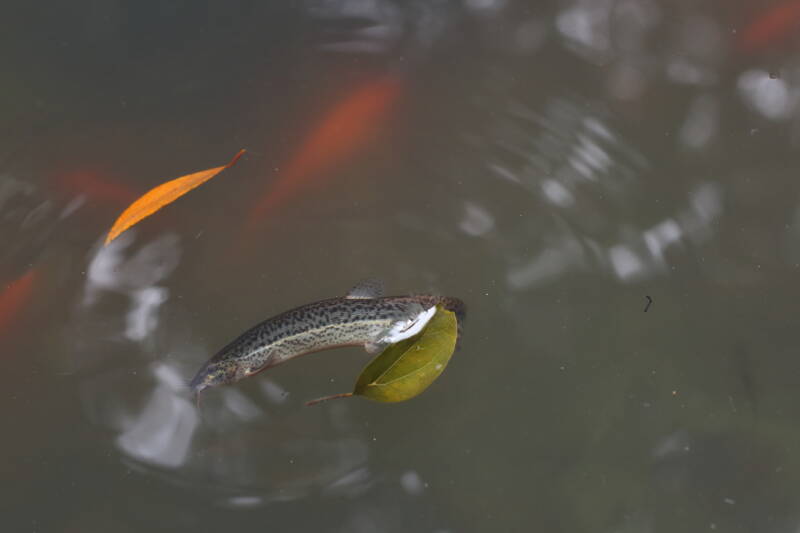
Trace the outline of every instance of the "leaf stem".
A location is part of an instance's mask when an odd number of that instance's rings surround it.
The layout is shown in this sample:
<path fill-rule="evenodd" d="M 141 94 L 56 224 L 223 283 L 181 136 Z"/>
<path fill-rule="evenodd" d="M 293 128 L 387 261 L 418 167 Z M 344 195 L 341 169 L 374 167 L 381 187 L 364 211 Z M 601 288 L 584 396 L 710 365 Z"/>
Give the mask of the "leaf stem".
<path fill-rule="evenodd" d="M 308 401 L 304 404 L 307 406 L 312 406 L 329 400 L 342 398 L 354 396 L 352 392 L 348 392 L 346 393 L 341 393 L 323 397 L 313 400 Z"/>

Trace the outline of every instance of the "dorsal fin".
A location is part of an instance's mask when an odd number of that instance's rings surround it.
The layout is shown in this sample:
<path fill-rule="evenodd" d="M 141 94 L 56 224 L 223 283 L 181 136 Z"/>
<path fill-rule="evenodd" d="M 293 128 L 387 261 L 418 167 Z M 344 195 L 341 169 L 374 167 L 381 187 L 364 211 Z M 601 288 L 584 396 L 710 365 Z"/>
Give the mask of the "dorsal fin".
<path fill-rule="evenodd" d="M 374 278 L 369 278 L 359 282 L 347 292 L 346 298 L 351 299 L 368 299 L 379 298 L 384 295 L 384 290 L 383 283 L 380 279 Z"/>

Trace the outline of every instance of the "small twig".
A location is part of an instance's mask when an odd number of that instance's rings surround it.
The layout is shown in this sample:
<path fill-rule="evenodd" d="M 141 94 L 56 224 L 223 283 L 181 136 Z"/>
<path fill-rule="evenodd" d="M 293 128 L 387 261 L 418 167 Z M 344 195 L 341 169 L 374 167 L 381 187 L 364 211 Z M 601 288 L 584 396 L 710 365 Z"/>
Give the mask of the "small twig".
<path fill-rule="evenodd" d="M 648 302 L 644 310 L 644 312 L 647 312 L 653 302 L 653 299 L 648 295 L 646 295 Z"/>
<path fill-rule="evenodd" d="M 352 392 L 348 392 L 346 393 L 341 393 L 323 397 L 313 400 L 308 401 L 304 404 L 307 406 L 312 406 L 329 400 L 342 398 L 354 396 Z"/>

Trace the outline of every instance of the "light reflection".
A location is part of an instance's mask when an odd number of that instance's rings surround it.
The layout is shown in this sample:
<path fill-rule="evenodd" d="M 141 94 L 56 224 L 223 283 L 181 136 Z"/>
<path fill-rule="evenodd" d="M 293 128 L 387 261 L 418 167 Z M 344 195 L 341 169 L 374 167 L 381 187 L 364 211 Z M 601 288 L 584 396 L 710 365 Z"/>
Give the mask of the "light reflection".
<path fill-rule="evenodd" d="M 771 77 L 768 72 L 761 70 L 748 70 L 741 74 L 738 80 L 738 88 L 744 100 L 758 112 L 768 119 L 777 120 L 789 118 L 800 100 L 800 92 L 796 89 L 791 90 L 786 82 L 782 79 Z"/>
<path fill-rule="evenodd" d="M 239 420 L 246 422 L 252 421 L 263 414 L 263 410 L 253 401 L 248 398 L 238 390 L 231 387 L 222 390 L 223 402 L 227 410 Z"/>
<path fill-rule="evenodd" d="M 542 182 L 542 191 L 545 197 L 549 202 L 558 207 L 565 208 L 572 206 L 575 202 L 575 197 L 566 187 L 556 180 L 547 179 Z"/>
<path fill-rule="evenodd" d="M 489 126 L 484 165 L 495 175 L 509 182 L 523 186 L 545 203 L 561 210 L 559 216 L 584 217 L 592 210 L 587 208 L 597 198 L 604 198 L 613 203 L 625 204 L 637 188 L 635 176 L 648 166 L 645 160 L 605 123 L 605 118 L 574 102 L 561 98 L 547 102 L 542 112 L 536 112 L 516 101 L 508 106 L 508 114 L 497 117 L 497 123 Z"/>
<path fill-rule="evenodd" d="M 41 190 L 31 183 L 8 174 L 0 173 L 0 245 L 0 267 L 4 267 L 12 271 L 17 271 L 30 268 L 32 259 L 42 252 L 47 245 L 52 245 L 51 238 L 61 221 L 74 213 L 81 205 L 77 205 L 70 209 L 61 209 L 59 216 L 55 214 L 58 208 L 54 201 L 46 197 Z"/>
<path fill-rule="evenodd" d="M 129 236 L 124 234 L 107 245 L 98 247 L 89 265 L 82 304 L 86 309 L 96 305 L 104 294 L 113 293 L 124 295 L 128 297 L 130 304 L 125 321 L 124 335 L 130 340 L 137 342 L 145 341 L 158 327 L 158 310 L 168 300 L 169 292 L 166 287 L 156 285 L 170 275 L 177 265 L 180 257 L 180 250 L 177 237 L 171 234 L 164 235 L 145 245 L 129 258 L 124 257 L 126 250 L 132 245 L 135 238 L 135 232 L 130 232 Z"/>
<path fill-rule="evenodd" d="M 722 33 L 717 21 L 701 16 L 695 15 L 687 17 L 681 24 L 676 26 L 676 35 L 670 40 L 669 44 L 672 49 L 666 62 L 666 74 L 672 82 L 683 85 L 696 85 L 707 86 L 712 84 L 719 78 L 716 68 L 720 61 L 724 52 Z"/>
<path fill-rule="evenodd" d="M 591 263 L 596 267 L 609 266 L 614 276 L 621 282 L 637 282 L 667 271 L 667 260 L 664 253 L 672 246 L 681 246 L 685 239 L 699 245 L 713 237 L 712 225 L 722 212 L 722 194 L 719 186 L 712 183 L 704 183 L 690 192 L 688 206 L 676 214 L 675 218 L 668 218 L 638 233 L 634 231 L 622 242 L 605 247 L 596 239 L 564 236 L 558 244 L 547 248 L 539 253 L 524 266 L 510 269 L 507 278 L 509 286 L 516 289 L 530 288 L 542 285 L 571 270 L 586 269 Z"/>
<path fill-rule="evenodd" d="M 382 54 L 393 50 L 402 43 L 406 29 L 404 14 L 401 7 L 393 2 L 385 0 L 305 0 L 304 5 L 309 15 L 323 23 L 321 30 L 318 34 L 321 40 L 320 49 L 332 52 L 367 54 Z"/>
<path fill-rule="evenodd" d="M 572 49 L 588 59 L 595 61 L 604 61 L 609 59 L 611 44 L 609 24 L 610 6 L 613 3 L 609 0 L 583 0 L 577 2 L 556 16 L 556 26 L 559 32 L 567 39 L 566 43 L 570 45 Z"/>
<path fill-rule="evenodd" d="M 86 203 L 87 197 L 85 194 L 80 194 L 71 199 L 67 204 L 62 210 L 60 216 L 59 214 L 59 219 L 62 220 L 67 218 L 73 214 L 78 210 Z"/>
<path fill-rule="evenodd" d="M 179 395 L 184 384 L 175 368 L 162 364 L 154 366 L 153 373 L 157 380 L 157 384 L 148 401 L 133 423 L 123 430 L 116 440 L 117 444 L 123 452 L 140 461 L 164 468 L 178 468 L 186 463 L 190 449 L 192 438 L 199 422 L 199 418 L 195 409 L 188 399 Z"/>
<path fill-rule="evenodd" d="M 407 0 L 304 0 L 303 4 L 308 15 L 320 25 L 315 35 L 319 49 L 328 52 L 382 56 L 406 70 L 429 60 L 432 50 L 455 39 L 468 39 L 480 43 L 488 49 L 498 49 L 517 55 L 531 54 L 540 48 L 547 36 L 548 24 L 541 18 L 521 15 L 518 2 L 511 0 L 467 0 L 449 1 Z M 475 32 L 474 37 L 468 36 L 466 32 Z"/>
<path fill-rule="evenodd" d="M 509 0 L 465 0 L 466 7 L 473 10 L 486 11 L 494 11 L 499 10 L 505 7 Z"/>
<path fill-rule="evenodd" d="M 564 272 L 578 268 L 585 268 L 587 264 L 586 249 L 579 239 L 565 234 L 559 242 L 546 248 L 527 262 L 524 266 L 511 268 L 507 275 L 507 282 L 510 288 L 518 290 L 540 286 L 552 281 L 561 276 Z"/>
<path fill-rule="evenodd" d="M 236 508 L 254 508 L 262 506 L 265 504 L 265 498 L 258 496 L 244 495 L 242 496 L 234 496 L 228 499 L 226 503 L 231 507 Z"/>
<path fill-rule="evenodd" d="M 672 455 L 679 455 L 687 453 L 691 450 L 691 439 L 688 431 L 684 429 L 680 429 L 662 438 L 654 447 L 651 452 L 652 456 L 657 459 L 661 459 L 666 458 Z"/>
<path fill-rule="evenodd" d="M 146 287 L 129 293 L 133 302 L 126 318 L 126 323 L 125 336 L 132 341 L 142 341 L 155 331 L 158 324 L 158 320 L 157 313 L 160 306 L 167 301 L 169 291 L 162 287 Z"/>
<path fill-rule="evenodd" d="M 569 272 L 598 270 L 624 283 L 633 283 L 669 273 L 667 250 L 679 250 L 687 244 L 700 245 L 713 238 L 715 222 L 723 211 L 721 186 L 711 182 L 700 182 L 688 191 L 684 203 L 659 220 L 645 225 L 628 219 L 637 202 L 651 203 L 645 194 L 644 175 L 653 172 L 645 157 L 612 126 L 608 115 L 596 112 L 593 107 L 563 98 L 556 98 L 545 103 L 541 112 L 516 101 L 509 103 L 505 114 L 495 114 L 494 121 L 486 125 L 483 146 L 478 133 L 463 134 L 463 138 L 482 155 L 485 168 L 512 189 L 522 186 L 529 194 L 529 205 L 539 213 L 535 219 L 517 218 L 514 224 L 500 217 L 493 225 L 502 230 L 508 268 L 505 280 L 513 290 L 529 289 L 547 284 Z M 681 135 L 681 140 L 698 148 L 712 139 L 717 127 L 717 99 L 708 95 L 695 100 L 696 115 L 690 118 Z M 462 218 L 458 228 L 467 235 L 477 236 L 475 229 Z M 476 210 L 467 208 L 474 219 Z M 465 205 L 475 204 L 470 200 L 464 200 Z"/>
<path fill-rule="evenodd" d="M 289 392 L 273 381 L 268 379 L 261 379 L 258 383 L 263 396 L 269 401 L 274 404 L 284 404 L 288 399 Z"/>
<path fill-rule="evenodd" d="M 365 467 L 361 467 L 340 475 L 326 486 L 323 489 L 323 493 L 330 495 L 341 495 L 351 497 L 355 497 L 360 495 L 367 491 L 374 483 L 374 479 L 370 471 Z"/>
<path fill-rule="evenodd" d="M 704 94 L 695 98 L 688 109 L 685 120 L 679 132 L 679 137 L 683 145 L 694 150 L 700 150 L 706 147 L 713 139 L 716 135 L 718 130 L 719 114 L 719 105 L 717 99 L 709 94 Z"/>
<path fill-rule="evenodd" d="M 691 85 L 705 85 L 710 84 L 713 80 L 708 71 L 684 57 L 673 57 L 667 65 L 667 74 L 670 79 L 676 83 Z"/>
<path fill-rule="evenodd" d="M 616 276 L 623 281 L 631 281 L 640 277 L 645 270 L 644 264 L 637 254 L 626 245 L 616 245 L 611 247 L 608 253 L 611 265 Z"/>
<path fill-rule="evenodd" d="M 412 470 L 408 470 L 403 473 L 400 478 L 400 485 L 408 494 L 415 495 L 421 494 L 424 490 L 426 486 L 422 479 L 416 471 Z"/>
<path fill-rule="evenodd" d="M 494 219 L 487 209 L 473 202 L 467 201 L 464 204 L 464 215 L 459 225 L 462 231 L 467 234 L 473 236 L 481 236 L 492 230 L 494 226 Z"/>

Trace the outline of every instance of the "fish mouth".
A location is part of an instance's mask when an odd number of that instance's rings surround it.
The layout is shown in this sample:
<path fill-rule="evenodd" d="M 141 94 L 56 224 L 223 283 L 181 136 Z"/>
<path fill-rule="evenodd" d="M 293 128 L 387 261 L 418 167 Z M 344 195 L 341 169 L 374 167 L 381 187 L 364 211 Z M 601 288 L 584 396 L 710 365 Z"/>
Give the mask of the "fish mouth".
<path fill-rule="evenodd" d="M 204 389 L 209 387 L 209 385 L 206 381 L 207 373 L 208 368 L 204 366 L 192 379 L 188 384 L 188 387 L 194 397 L 198 396 Z"/>

